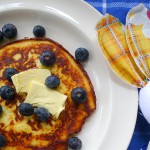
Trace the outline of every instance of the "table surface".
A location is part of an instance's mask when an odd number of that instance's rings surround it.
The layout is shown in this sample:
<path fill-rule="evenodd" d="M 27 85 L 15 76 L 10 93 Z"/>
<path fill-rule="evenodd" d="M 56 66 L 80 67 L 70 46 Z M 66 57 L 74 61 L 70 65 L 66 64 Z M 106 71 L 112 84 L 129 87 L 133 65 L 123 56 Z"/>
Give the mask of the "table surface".
<path fill-rule="evenodd" d="M 108 13 L 113 15 L 119 19 L 124 25 L 125 23 L 125 21 L 126 15 L 131 8 L 139 4 L 140 3 L 144 3 L 144 5 L 148 8 L 150 8 L 150 0 L 113 0 L 84 0 L 87 2 L 91 5 L 101 13 L 103 14 Z M 149 141 L 150 141 L 150 126 L 143 116 L 139 107 L 138 111 L 136 124 L 135 129 L 133 135 L 133 136 L 129 145 L 128 150 L 147 150 L 147 146 Z"/>

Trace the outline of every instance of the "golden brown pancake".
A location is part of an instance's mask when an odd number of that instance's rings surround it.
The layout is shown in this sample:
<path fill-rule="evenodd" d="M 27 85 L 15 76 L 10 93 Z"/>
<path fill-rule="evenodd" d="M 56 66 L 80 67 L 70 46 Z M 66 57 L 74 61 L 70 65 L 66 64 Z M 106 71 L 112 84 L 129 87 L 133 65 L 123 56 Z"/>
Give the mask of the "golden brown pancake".
<path fill-rule="evenodd" d="M 50 69 L 51 73 L 57 75 L 61 80 L 61 84 L 56 90 L 68 96 L 65 109 L 60 115 L 58 119 L 54 121 L 51 117 L 46 123 L 40 123 L 35 115 L 28 117 L 23 116 L 19 114 L 18 109 L 18 105 L 25 100 L 26 95 L 21 95 L 16 93 L 16 97 L 15 100 L 2 100 L 0 97 L 0 104 L 3 108 L 3 112 L 0 118 L 0 133 L 6 137 L 7 145 L 0 149 L 5 150 L 64 150 L 68 149 L 68 138 L 73 135 L 80 131 L 86 119 L 96 108 L 96 99 L 93 87 L 89 78 L 86 72 L 80 64 L 70 55 L 68 51 L 64 49 L 61 45 L 49 39 L 23 39 L 7 44 L 0 48 L 0 87 L 4 85 L 9 85 L 13 87 L 13 84 L 5 79 L 4 73 L 5 69 L 11 67 L 16 69 L 20 72 L 24 71 L 31 68 L 37 68 L 42 67 L 39 61 L 39 57 L 41 53 L 46 50 L 50 50 L 54 52 L 56 56 L 56 62 L 54 66 L 47 68 Z M 81 104 L 76 104 L 72 101 L 71 96 L 71 92 L 74 88 L 79 86 L 84 88 L 87 92 L 87 98 L 85 102 Z"/>

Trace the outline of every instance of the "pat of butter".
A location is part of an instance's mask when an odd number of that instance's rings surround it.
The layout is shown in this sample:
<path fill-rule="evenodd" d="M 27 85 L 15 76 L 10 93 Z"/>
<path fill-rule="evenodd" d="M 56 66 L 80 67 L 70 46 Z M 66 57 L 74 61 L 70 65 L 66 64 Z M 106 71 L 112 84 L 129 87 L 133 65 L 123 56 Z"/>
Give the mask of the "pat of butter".
<path fill-rule="evenodd" d="M 36 107 L 43 107 L 45 108 L 52 114 L 53 118 L 57 119 L 62 111 L 65 109 L 65 102 L 67 98 L 67 96 L 58 92 L 58 91 L 51 89 L 48 88 L 44 85 L 38 82 L 33 80 L 31 83 L 31 86 L 27 96 L 24 102 L 27 103 L 29 103 Z"/>
<path fill-rule="evenodd" d="M 11 77 L 14 85 L 15 85 L 16 91 L 18 93 L 20 92 L 21 93 L 25 92 L 28 93 L 31 85 L 31 81 L 34 80 L 39 82 L 43 84 L 44 84 L 47 77 L 51 75 L 50 71 L 47 69 L 31 69 L 24 71 L 20 73 L 16 74 L 15 75 Z"/>

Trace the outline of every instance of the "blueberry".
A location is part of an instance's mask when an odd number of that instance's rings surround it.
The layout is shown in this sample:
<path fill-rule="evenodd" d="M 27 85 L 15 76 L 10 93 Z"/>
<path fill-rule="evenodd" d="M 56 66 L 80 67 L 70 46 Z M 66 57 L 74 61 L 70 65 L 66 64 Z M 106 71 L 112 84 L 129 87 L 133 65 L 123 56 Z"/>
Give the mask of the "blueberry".
<path fill-rule="evenodd" d="M 68 144 L 71 149 L 76 150 L 80 150 L 82 146 L 82 144 L 81 140 L 77 137 L 73 137 L 69 138 Z"/>
<path fill-rule="evenodd" d="M 49 88 L 55 88 L 59 86 L 60 84 L 60 79 L 55 75 L 50 75 L 52 76 L 47 77 L 45 81 L 45 85 Z"/>
<path fill-rule="evenodd" d="M 46 109 L 42 107 L 39 107 L 35 109 L 35 113 L 38 118 L 40 122 L 45 122 L 49 119 L 50 115 L 50 114 Z"/>
<path fill-rule="evenodd" d="M 0 106 L 0 113 L 1 115 L 3 110 L 1 104 Z"/>
<path fill-rule="evenodd" d="M 87 92 L 85 91 L 86 90 L 81 87 L 77 87 L 73 89 L 71 93 L 71 97 L 74 102 L 77 103 L 82 103 L 86 100 L 87 96 Z"/>
<path fill-rule="evenodd" d="M 38 25 L 36 26 L 35 26 L 33 30 L 33 34 L 37 37 L 44 37 L 46 33 L 45 28 L 39 25 Z"/>
<path fill-rule="evenodd" d="M 2 147 L 6 144 L 6 140 L 4 136 L 0 134 L 0 147 Z"/>
<path fill-rule="evenodd" d="M 5 73 L 6 74 L 4 74 L 7 80 L 11 82 L 12 82 L 12 81 L 11 77 L 19 72 L 15 69 L 13 68 L 6 68 Z"/>
<path fill-rule="evenodd" d="M 54 53 L 52 51 L 48 50 L 47 50 L 43 52 L 42 52 L 40 56 L 40 60 L 41 64 L 47 67 L 48 67 L 52 66 L 55 62 L 56 61 L 56 57 Z"/>
<path fill-rule="evenodd" d="M 0 41 L 3 41 L 4 37 L 3 33 L 0 31 Z"/>
<path fill-rule="evenodd" d="M 1 98 L 5 100 L 8 100 L 16 98 L 15 97 L 15 91 L 12 87 L 5 85 L 7 86 L 2 86 L 1 89 Z"/>
<path fill-rule="evenodd" d="M 34 109 L 32 105 L 28 103 L 21 103 L 19 106 L 19 113 L 24 116 L 30 116 L 34 113 Z"/>
<path fill-rule="evenodd" d="M 77 61 L 83 62 L 87 60 L 89 56 L 89 53 L 87 49 L 83 48 L 79 48 L 77 49 L 76 49 L 75 53 L 75 57 Z"/>
<path fill-rule="evenodd" d="M 14 38 L 17 34 L 17 27 L 16 29 L 15 25 L 11 24 L 7 24 L 2 27 L 2 32 L 5 37 L 10 39 Z"/>

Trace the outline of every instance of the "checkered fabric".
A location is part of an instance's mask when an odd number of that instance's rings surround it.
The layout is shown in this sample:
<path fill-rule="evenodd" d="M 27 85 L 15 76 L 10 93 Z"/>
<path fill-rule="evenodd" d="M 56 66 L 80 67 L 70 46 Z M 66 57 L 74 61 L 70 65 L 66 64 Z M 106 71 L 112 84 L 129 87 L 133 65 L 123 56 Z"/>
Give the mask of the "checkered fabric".
<path fill-rule="evenodd" d="M 150 0 L 84 0 L 90 4 L 100 12 L 103 14 L 108 13 L 114 16 L 120 20 L 123 24 L 125 24 L 126 16 L 129 10 L 133 7 L 139 4 L 139 3 L 143 3 L 147 8 L 150 8 Z"/>
<path fill-rule="evenodd" d="M 117 75 L 118 76 L 127 83 L 137 87 L 142 87 L 146 85 L 146 81 L 145 80 L 146 78 L 141 72 L 135 63 L 132 57 L 127 44 L 124 32 L 124 28 L 123 24 L 120 23 L 120 21 L 111 15 L 108 15 L 108 14 L 102 19 L 101 19 L 97 26 L 98 38 L 99 43 L 101 47 L 101 49 L 105 57 L 111 68 Z"/>

